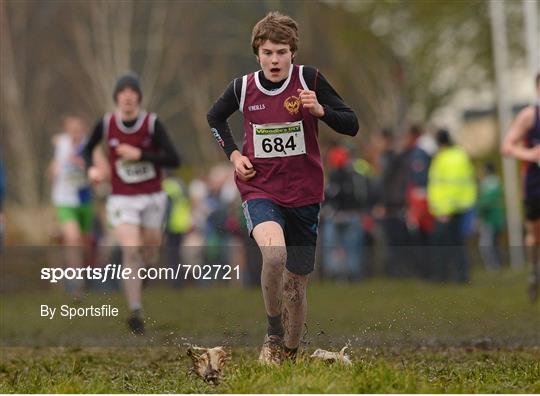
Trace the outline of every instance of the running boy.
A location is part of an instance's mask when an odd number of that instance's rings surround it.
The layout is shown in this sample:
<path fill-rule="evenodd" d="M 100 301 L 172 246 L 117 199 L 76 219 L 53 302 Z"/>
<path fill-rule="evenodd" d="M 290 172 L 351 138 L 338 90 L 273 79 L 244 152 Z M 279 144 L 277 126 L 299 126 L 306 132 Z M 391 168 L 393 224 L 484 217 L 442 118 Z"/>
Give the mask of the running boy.
<path fill-rule="evenodd" d="M 518 114 L 505 138 L 502 147 L 503 154 L 525 162 L 525 176 L 523 181 L 524 185 L 526 221 L 526 238 L 525 242 L 528 252 L 528 257 L 532 266 L 531 277 L 529 283 L 529 296 L 532 302 L 538 299 L 540 283 L 540 105 L 537 101 L 535 106 L 528 106 Z M 540 99 L 540 73 L 537 73 L 536 80 L 537 95 Z"/>
<path fill-rule="evenodd" d="M 123 281 L 124 290 L 131 313 L 127 323 L 134 334 L 144 334 L 144 324 L 142 308 L 142 281 L 136 274 L 141 266 L 154 264 L 162 235 L 162 224 L 166 208 L 166 195 L 161 186 L 161 167 L 179 167 L 179 158 L 163 125 L 154 113 L 148 113 L 141 109 L 142 92 L 137 77 L 130 73 L 119 78 L 114 89 L 113 97 L 116 105 L 116 111 L 105 115 L 97 124 L 84 150 L 89 179 L 94 183 L 102 182 L 105 176 L 102 170 L 92 164 L 92 152 L 103 138 L 106 142 L 111 177 L 112 193 L 107 200 L 107 210 L 108 220 L 122 248 L 123 266 L 131 269 L 135 277 Z"/>
<path fill-rule="evenodd" d="M 358 130 L 357 117 L 315 67 L 293 65 L 298 46 L 298 25 L 293 19 L 277 12 L 271 12 L 256 24 L 252 33 L 252 48 L 261 70 L 233 80 L 208 113 L 208 121 L 212 132 L 234 166 L 236 182 L 242 197 L 244 212 L 250 234 L 258 244 L 263 258 L 261 284 L 268 323 L 267 332 L 259 359 L 264 364 L 280 364 L 285 357 L 295 358 L 307 309 L 306 292 L 308 276 L 313 270 L 318 229 L 320 204 L 323 200 L 324 185 L 322 164 L 318 143 L 318 119 L 322 120 L 338 133 L 355 136 Z M 241 110 L 244 118 L 244 140 L 241 153 L 233 139 L 227 120 L 237 110 Z"/>
<path fill-rule="evenodd" d="M 64 252 L 67 267 L 74 268 L 83 267 L 85 249 L 88 245 L 93 218 L 92 206 L 91 187 L 86 175 L 81 151 L 85 145 L 88 131 L 84 120 L 75 116 L 65 116 L 62 123 L 63 132 L 53 138 L 54 150 L 54 156 L 48 168 L 48 172 L 52 185 L 51 190 L 53 203 L 55 206 L 62 233 L 62 243 L 65 247 Z M 83 299 L 84 285 L 82 281 L 75 280 L 66 282 L 67 290 L 75 300 Z"/>

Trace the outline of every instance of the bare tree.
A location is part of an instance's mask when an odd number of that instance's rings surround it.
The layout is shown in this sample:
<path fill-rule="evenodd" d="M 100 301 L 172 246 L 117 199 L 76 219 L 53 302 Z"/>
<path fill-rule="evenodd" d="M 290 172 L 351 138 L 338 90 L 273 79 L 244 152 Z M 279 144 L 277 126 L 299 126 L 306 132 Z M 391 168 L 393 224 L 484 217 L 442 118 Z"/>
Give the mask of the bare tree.
<path fill-rule="evenodd" d="M 130 70 L 130 62 L 132 46 L 131 36 L 132 32 L 133 10 L 134 5 L 132 1 L 114 2 L 100 0 L 89 2 L 71 4 L 71 11 L 73 15 L 71 27 L 74 44 L 79 60 L 79 65 L 91 81 L 90 86 L 95 98 L 94 102 L 102 112 L 111 105 L 111 92 L 115 79 L 119 74 Z"/>
<path fill-rule="evenodd" d="M 0 1 L 0 28 L 2 40 L 1 51 L 1 60 L 2 82 L 0 86 L 1 99 L 2 147 L 6 147 L 6 158 L 16 158 L 16 166 L 6 168 L 9 178 L 14 182 L 10 183 L 10 196 L 21 205 L 32 207 L 36 206 L 39 202 L 38 184 L 39 170 L 32 133 L 31 123 L 27 114 L 28 104 L 36 97 L 30 98 L 26 95 L 25 83 L 28 77 L 24 62 L 20 63 L 16 62 L 16 56 L 13 35 L 20 35 L 27 26 L 29 11 L 24 3 L 18 6 L 11 18 L 8 18 L 7 1 Z"/>

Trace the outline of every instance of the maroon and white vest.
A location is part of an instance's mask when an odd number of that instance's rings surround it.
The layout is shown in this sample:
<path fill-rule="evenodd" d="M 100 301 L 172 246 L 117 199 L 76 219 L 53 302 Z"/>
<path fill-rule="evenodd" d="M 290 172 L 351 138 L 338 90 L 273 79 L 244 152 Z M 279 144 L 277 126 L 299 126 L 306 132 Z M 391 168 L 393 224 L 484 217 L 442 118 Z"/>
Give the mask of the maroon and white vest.
<path fill-rule="evenodd" d="M 236 182 L 243 201 L 258 198 L 266 198 L 286 207 L 297 207 L 323 202 L 324 177 L 318 141 L 318 119 L 301 107 L 297 89 L 309 89 L 302 75 L 303 66 L 291 65 L 288 78 L 278 90 L 267 91 L 258 80 L 260 71 L 243 76 L 240 107 L 244 117 L 244 139 L 242 153 L 250 159 L 257 173 L 255 177 L 245 182 L 236 177 Z"/>
<path fill-rule="evenodd" d="M 111 178 L 112 194 L 117 195 L 128 195 L 149 194 L 161 191 L 161 171 L 159 167 L 148 161 L 127 161 L 120 158 L 116 153 L 116 147 L 120 144 L 128 144 L 139 148 L 145 151 L 157 151 L 153 144 L 153 135 L 156 118 L 156 114 L 140 111 L 137 119 L 135 123 L 132 127 L 126 127 L 122 122 L 119 114 L 115 113 L 109 113 L 105 115 L 103 122 L 108 151 L 108 158 L 111 169 Z"/>

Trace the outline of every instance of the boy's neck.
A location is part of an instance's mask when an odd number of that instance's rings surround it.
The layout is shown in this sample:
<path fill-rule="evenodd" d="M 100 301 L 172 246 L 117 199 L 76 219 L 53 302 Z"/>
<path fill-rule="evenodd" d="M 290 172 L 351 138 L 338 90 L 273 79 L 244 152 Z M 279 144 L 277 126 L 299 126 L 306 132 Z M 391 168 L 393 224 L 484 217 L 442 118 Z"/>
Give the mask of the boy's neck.
<path fill-rule="evenodd" d="M 282 80 L 278 82 L 273 82 L 269 80 L 265 77 L 264 72 L 261 70 L 259 74 L 259 80 L 262 86 L 266 89 L 270 90 L 279 89 L 284 83 L 287 79 L 289 77 L 287 77 Z"/>
<path fill-rule="evenodd" d="M 128 112 L 130 113 L 120 111 L 121 120 L 124 122 L 129 122 L 134 120 L 137 119 L 140 111 L 140 109 L 137 109 L 137 110 L 133 112 Z"/>

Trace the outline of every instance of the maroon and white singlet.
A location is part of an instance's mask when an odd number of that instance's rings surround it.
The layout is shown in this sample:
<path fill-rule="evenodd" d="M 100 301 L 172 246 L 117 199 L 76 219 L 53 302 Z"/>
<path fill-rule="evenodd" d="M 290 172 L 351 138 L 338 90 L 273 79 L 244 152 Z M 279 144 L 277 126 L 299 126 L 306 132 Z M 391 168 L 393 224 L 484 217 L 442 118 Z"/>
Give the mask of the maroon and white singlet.
<path fill-rule="evenodd" d="M 240 100 L 240 108 L 244 117 L 244 139 L 242 153 L 249 158 L 256 172 L 255 177 L 245 182 L 236 177 L 236 182 L 243 201 L 258 198 L 268 198 L 285 207 L 298 207 L 323 202 L 324 177 L 318 141 L 318 119 L 301 106 L 297 89 L 308 89 L 302 75 L 303 66 L 291 65 L 288 78 L 278 90 L 267 91 L 260 83 L 258 78 L 260 71 L 242 77 L 242 92 Z"/>
<path fill-rule="evenodd" d="M 133 127 L 126 127 L 122 122 L 119 114 L 113 113 L 106 114 L 104 118 L 104 131 L 106 138 L 108 150 L 108 158 L 111 168 L 111 183 L 113 195 L 130 195 L 149 194 L 161 191 L 161 171 L 159 167 L 148 161 L 127 161 L 120 158 L 116 153 L 115 148 L 120 144 L 128 144 L 146 151 L 157 151 L 153 144 L 152 140 L 156 118 L 155 113 L 148 113 L 141 111 Z"/>

